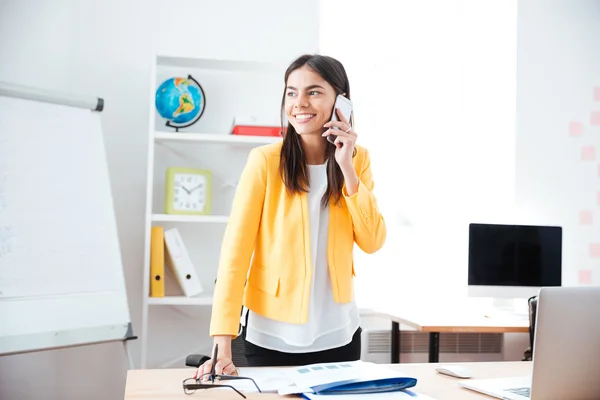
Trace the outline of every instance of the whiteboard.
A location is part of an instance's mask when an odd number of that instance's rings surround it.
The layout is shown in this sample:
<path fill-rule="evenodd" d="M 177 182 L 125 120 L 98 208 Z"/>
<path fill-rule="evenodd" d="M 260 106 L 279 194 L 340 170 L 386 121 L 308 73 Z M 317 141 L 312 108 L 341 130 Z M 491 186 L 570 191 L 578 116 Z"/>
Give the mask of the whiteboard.
<path fill-rule="evenodd" d="M 132 336 L 129 310 L 99 112 L 77 107 L 8 96 L 0 94 L 0 355 L 58 348 L 126 339 Z"/>

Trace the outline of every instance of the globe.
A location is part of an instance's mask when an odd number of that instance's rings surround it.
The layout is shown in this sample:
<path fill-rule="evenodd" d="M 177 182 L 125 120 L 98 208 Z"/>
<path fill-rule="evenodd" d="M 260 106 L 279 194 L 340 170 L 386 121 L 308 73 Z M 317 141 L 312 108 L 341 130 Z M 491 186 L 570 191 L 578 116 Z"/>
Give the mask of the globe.
<path fill-rule="evenodd" d="M 158 112 L 161 117 L 167 120 L 166 125 L 177 129 L 193 125 L 201 116 L 204 110 L 205 100 L 205 95 L 199 83 L 190 75 L 188 78 L 178 77 L 174 77 L 166 80 L 160 85 L 156 91 L 155 105 Z"/>

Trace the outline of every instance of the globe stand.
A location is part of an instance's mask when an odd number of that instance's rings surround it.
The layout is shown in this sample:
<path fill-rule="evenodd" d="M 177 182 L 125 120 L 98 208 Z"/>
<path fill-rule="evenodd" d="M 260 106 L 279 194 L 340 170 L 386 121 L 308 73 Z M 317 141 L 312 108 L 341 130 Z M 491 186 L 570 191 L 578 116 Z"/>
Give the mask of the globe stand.
<path fill-rule="evenodd" d="M 202 94 L 203 104 L 200 112 L 198 116 L 192 121 L 184 125 L 175 125 L 170 122 L 172 121 L 167 121 L 165 125 L 168 127 L 175 129 L 175 132 L 179 132 L 179 129 L 189 127 L 196 123 L 200 119 L 204 112 L 206 107 L 206 96 L 204 91 L 202 87 L 196 79 L 190 74 L 188 74 L 188 79 L 193 81 L 197 86 L 198 84 L 199 89 Z"/>

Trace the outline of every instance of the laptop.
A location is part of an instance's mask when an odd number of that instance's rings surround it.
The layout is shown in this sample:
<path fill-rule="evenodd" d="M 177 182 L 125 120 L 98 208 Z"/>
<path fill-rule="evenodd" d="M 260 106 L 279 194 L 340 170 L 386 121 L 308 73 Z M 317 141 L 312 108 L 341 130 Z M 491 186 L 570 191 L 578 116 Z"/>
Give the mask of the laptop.
<path fill-rule="evenodd" d="M 479 379 L 460 381 L 459 386 L 498 398 L 509 400 L 596 399 L 600 398 L 600 287 L 545 287 L 540 290 L 538 299 L 533 354 L 532 375 L 509 378 Z"/>

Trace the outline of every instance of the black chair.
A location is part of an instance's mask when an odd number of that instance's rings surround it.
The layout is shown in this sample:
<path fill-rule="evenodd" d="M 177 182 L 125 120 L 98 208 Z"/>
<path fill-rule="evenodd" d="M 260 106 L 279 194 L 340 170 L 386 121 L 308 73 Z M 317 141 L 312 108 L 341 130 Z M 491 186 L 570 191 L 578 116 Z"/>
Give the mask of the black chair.
<path fill-rule="evenodd" d="M 203 355 L 197 354 L 191 354 L 187 356 L 185 361 L 185 365 L 191 367 L 197 367 L 201 365 L 205 362 L 210 359 L 210 356 Z"/>
<path fill-rule="evenodd" d="M 530 325 L 529 328 L 529 332 L 530 346 L 524 353 L 523 361 L 532 361 L 533 348 L 534 344 L 535 331 L 535 327 L 537 308 L 537 304 L 538 298 L 537 296 L 533 296 L 528 299 L 529 311 L 529 321 Z"/>

